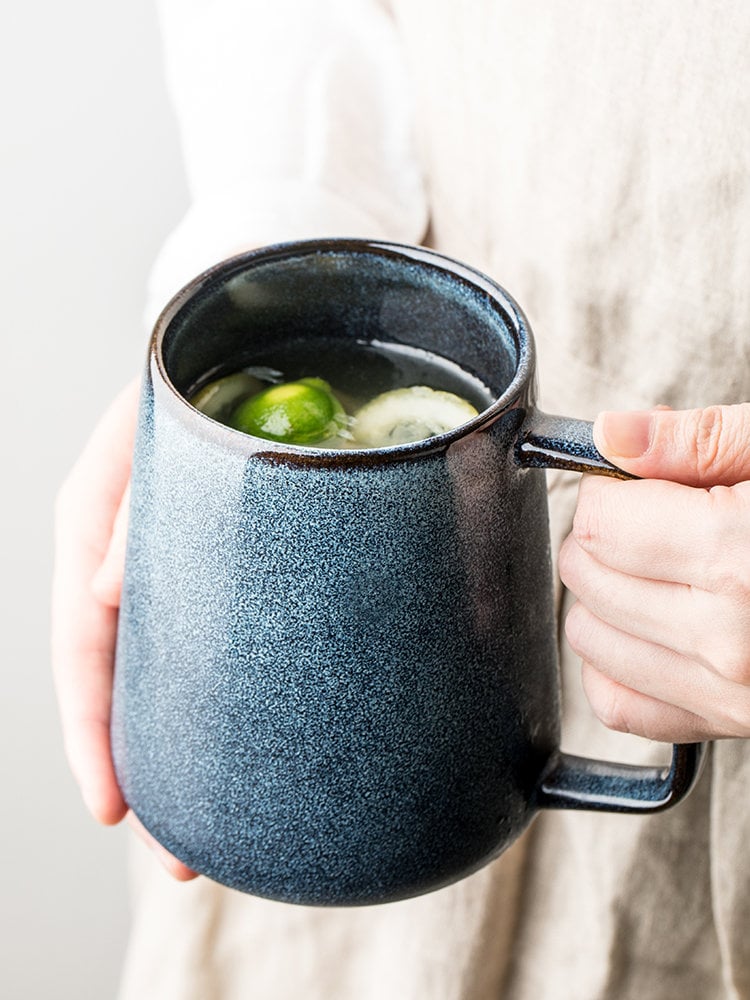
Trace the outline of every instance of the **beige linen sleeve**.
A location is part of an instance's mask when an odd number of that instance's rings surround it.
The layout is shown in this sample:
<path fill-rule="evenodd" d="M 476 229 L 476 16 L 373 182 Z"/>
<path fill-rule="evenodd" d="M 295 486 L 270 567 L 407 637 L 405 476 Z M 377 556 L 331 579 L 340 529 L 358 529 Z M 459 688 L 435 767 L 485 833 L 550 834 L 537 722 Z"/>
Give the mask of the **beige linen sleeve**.
<path fill-rule="evenodd" d="M 168 86 L 178 118 L 191 203 L 184 217 L 164 245 L 151 275 L 147 316 L 150 322 L 167 299 L 186 281 L 221 258 L 244 248 L 292 239 L 326 236 L 356 236 L 419 243 L 427 227 L 426 195 L 413 143 L 411 89 L 397 33 L 386 8 L 376 0 L 275 0 L 272 4 L 249 0 L 159 0 Z"/>

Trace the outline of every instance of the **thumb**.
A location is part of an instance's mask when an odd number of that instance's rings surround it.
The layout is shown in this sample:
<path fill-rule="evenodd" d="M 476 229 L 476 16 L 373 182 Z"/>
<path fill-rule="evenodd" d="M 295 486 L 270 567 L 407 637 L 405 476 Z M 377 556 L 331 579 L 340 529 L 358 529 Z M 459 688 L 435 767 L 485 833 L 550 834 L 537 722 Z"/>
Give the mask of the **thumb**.
<path fill-rule="evenodd" d="M 640 477 L 669 480 L 689 486 L 706 487 L 717 485 L 732 485 L 750 479 L 750 403 L 680 411 L 659 408 L 649 411 L 599 413 L 594 425 L 594 442 L 604 456 L 623 470 Z"/>

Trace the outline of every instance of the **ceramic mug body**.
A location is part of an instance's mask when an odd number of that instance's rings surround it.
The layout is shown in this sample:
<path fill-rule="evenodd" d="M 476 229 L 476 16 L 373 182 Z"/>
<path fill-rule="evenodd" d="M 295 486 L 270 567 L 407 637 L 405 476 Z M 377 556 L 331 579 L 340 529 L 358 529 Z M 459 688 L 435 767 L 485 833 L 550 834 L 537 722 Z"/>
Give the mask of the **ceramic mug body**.
<path fill-rule="evenodd" d="M 588 424 L 540 415 L 533 407 L 533 347 L 524 314 L 498 285 L 470 269 L 424 249 L 341 240 L 282 245 L 234 258 L 200 277 L 175 298 L 156 325 L 144 384 L 133 474 L 131 520 L 118 642 L 112 733 L 117 773 L 127 801 L 153 835 L 188 866 L 236 889 L 293 902 L 337 904 L 380 902 L 426 892 L 470 873 L 503 850 L 543 806 L 651 810 L 674 803 L 692 784 L 700 755 L 695 748 L 678 748 L 666 772 L 575 760 L 560 753 L 558 675 L 544 475 L 538 465 L 589 466 L 611 472 L 592 446 Z M 238 362 L 268 362 L 283 339 L 332 337 L 406 345 L 446 357 L 488 385 L 495 402 L 465 426 L 429 441 L 370 451 L 319 451 L 258 440 L 214 422 L 186 402 L 200 378 Z"/>

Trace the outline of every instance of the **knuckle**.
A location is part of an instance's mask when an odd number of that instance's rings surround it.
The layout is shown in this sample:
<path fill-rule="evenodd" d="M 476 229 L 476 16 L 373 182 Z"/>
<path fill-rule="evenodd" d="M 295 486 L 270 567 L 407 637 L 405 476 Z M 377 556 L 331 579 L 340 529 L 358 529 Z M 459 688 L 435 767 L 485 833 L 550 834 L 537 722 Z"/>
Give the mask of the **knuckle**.
<path fill-rule="evenodd" d="M 743 649 L 739 649 L 733 644 L 727 644 L 713 653 L 713 666 L 716 672 L 722 677 L 741 688 L 750 687 L 750 655 Z"/>
<path fill-rule="evenodd" d="M 707 493 L 709 507 L 701 525 L 705 563 L 705 578 L 711 592 L 734 596 L 746 605 L 750 597 L 750 546 L 747 541 L 750 531 L 747 512 L 744 508 L 747 501 L 739 497 L 732 488 L 724 486 L 714 486 Z"/>
<path fill-rule="evenodd" d="M 572 650 L 580 656 L 583 654 L 582 631 L 580 620 L 579 604 L 575 604 L 568 613 L 565 619 L 565 637 L 568 641 Z"/>
<path fill-rule="evenodd" d="M 572 529 L 572 538 L 578 545 L 584 547 L 591 539 L 594 532 L 594 527 L 589 506 L 579 503 L 575 511 Z"/>
<path fill-rule="evenodd" d="M 583 607 L 580 603 L 576 603 L 570 610 L 567 615 L 565 621 L 565 635 L 571 647 L 577 654 L 582 655 L 587 645 L 586 640 L 588 632 L 587 616 Z"/>
<path fill-rule="evenodd" d="M 747 589 L 738 587 L 731 593 L 709 595 L 702 591 L 695 592 L 693 623 L 689 632 L 686 651 L 713 673 L 739 687 L 750 689 L 750 596 Z"/>
<path fill-rule="evenodd" d="M 565 541 L 558 554 L 558 572 L 564 584 L 575 593 L 576 585 L 577 567 L 579 559 L 579 554 L 580 550 L 572 535 Z"/>
<path fill-rule="evenodd" d="M 728 419 L 727 407 L 720 405 L 715 405 L 691 411 L 685 425 L 687 439 L 684 443 L 687 454 L 692 454 L 695 474 L 700 480 L 706 480 L 716 476 L 720 476 L 731 470 L 736 461 L 741 427 L 745 420 Z"/>
<path fill-rule="evenodd" d="M 602 525 L 601 503 L 598 489 L 582 490 L 573 520 L 572 537 L 584 551 L 595 547 L 601 538 Z"/>
<path fill-rule="evenodd" d="M 593 707 L 598 718 L 608 729 L 618 732 L 629 733 L 631 729 L 625 709 L 619 696 L 613 686 L 608 697 L 600 699 Z"/>
<path fill-rule="evenodd" d="M 696 470 L 700 475 L 705 475 L 715 468 L 721 454 L 722 441 L 724 434 L 724 424 L 722 407 L 717 406 L 710 406 L 694 412 L 694 433 Z"/>
<path fill-rule="evenodd" d="M 693 657 L 713 674 L 743 688 L 750 690 L 750 606 L 738 604 L 734 599 L 727 597 L 716 598 L 700 593 L 695 607 L 695 623 L 692 627 L 692 636 L 688 636 L 685 652 Z"/>
<path fill-rule="evenodd" d="M 631 729 L 626 697 L 626 689 L 618 683 L 604 676 L 588 664 L 584 664 L 582 677 L 585 693 L 593 711 L 599 720 L 609 729 L 618 732 L 629 733 Z"/>
<path fill-rule="evenodd" d="M 713 724 L 719 735 L 729 736 L 739 738 L 747 738 L 750 734 L 750 692 L 739 692 L 733 691 L 730 696 L 725 697 L 715 713 Z"/>

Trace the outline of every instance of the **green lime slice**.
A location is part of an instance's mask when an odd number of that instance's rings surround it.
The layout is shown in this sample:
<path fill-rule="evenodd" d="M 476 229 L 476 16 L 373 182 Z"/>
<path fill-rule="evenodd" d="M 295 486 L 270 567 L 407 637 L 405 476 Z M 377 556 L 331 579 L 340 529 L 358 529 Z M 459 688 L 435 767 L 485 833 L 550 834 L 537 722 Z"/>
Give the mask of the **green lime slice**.
<path fill-rule="evenodd" d="M 468 401 L 452 393 L 423 386 L 411 386 L 382 393 L 366 404 L 356 413 L 352 431 L 355 442 L 365 448 L 385 447 L 418 441 L 445 433 L 478 415 L 477 409 Z"/>
<path fill-rule="evenodd" d="M 239 403 L 229 421 L 232 427 L 257 437 L 283 443 L 305 445 L 317 444 L 334 437 L 346 422 L 346 416 L 340 403 L 333 394 L 327 382 L 318 378 L 305 378 L 297 381 L 272 386 Z"/>

